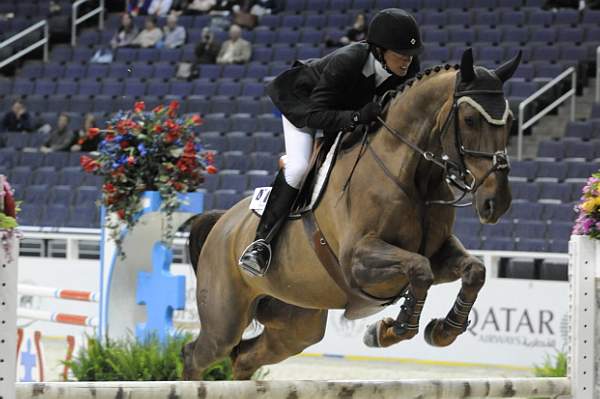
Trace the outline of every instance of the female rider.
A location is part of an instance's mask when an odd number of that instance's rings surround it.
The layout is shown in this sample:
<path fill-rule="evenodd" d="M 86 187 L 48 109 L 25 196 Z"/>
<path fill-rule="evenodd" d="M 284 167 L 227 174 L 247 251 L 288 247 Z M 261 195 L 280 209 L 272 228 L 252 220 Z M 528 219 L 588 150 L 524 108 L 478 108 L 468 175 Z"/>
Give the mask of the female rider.
<path fill-rule="evenodd" d="M 313 147 L 314 134 L 320 129 L 325 135 L 335 135 L 341 131 L 350 130 L 360 124 L 368 124 L 375 121 L 381 110 L 374 98 L 400 85 L 419 71 L 418 55 L 423 49 L 419 28 L 413 16 L 401 9 L 391 8 L 377 12 L 370 24 L 366 41 L 347 45 L 322 58 L 295 63 L 293 67 L 276 77 L 267 87 L 267 93 L 282 114 L 284 137 L 287 157 L 284 168 L 279 171 L 258 226 L 255 240 L 246 248 L 239 261 L 241 268 L 255 275 L 263 276 L 270 264 L 273 240 L 287 217 L 308 167 Z"/>

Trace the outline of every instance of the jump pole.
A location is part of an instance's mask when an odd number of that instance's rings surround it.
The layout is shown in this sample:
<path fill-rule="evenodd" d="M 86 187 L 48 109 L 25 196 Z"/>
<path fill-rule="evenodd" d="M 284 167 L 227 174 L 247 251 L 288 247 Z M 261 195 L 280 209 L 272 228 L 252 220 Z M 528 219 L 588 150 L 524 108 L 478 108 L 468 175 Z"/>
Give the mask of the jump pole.
<path fill-rule="evenodd" d="M 570 254 L 569 262 L 570 292 L 569 363 L 568 376 L 564 378 L 526 378 L 458 379 L 382 381 L 252 381 L 220 382 L 137 382 L 17 383 L 17 399 L 24 399 L 38 396 L 47 399 L 89 399 L 94 398 L 165 399 L 175 397 L 212 399 L 229 397 L 272 399 L 287 398 L 306 399 L 310 398 L 397 399 L 445 399 L 517 397 L 595 399 L 599 397 L 597 369 L 593 366 L 597 361 L 597 352 L 594 347 L 600 336 L 596 323 L 599 308 L 597 304 L 600 292 L 597 288 L 600 274 L 600 241 L 581 236 L 572 236 L 569 246 Z M 16 298 L 16 277 L 13 292 Z"/>

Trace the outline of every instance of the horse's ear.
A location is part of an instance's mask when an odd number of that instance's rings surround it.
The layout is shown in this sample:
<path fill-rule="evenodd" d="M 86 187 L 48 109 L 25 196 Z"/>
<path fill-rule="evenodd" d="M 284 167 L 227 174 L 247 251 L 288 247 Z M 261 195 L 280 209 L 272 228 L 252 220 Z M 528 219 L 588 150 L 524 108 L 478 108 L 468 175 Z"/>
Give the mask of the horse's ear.
<path fill-rule="evenodd" d="M 501 81 L 504 82 L 511 78 L 520 63 L 523 51 L 519 50 L 516 56 L 512 59 L 499 66 L 495 71 L 496 74 Z"/>
<path fill-rule="evenodd" d="M 473 49 L 469 48 L 465 50 L 462 56 L 460 68 L 461 78 L 462 82 L 470 82 L 475 79 L 475 74 L 473 64 L 474 63 L 472 50 Z"/>

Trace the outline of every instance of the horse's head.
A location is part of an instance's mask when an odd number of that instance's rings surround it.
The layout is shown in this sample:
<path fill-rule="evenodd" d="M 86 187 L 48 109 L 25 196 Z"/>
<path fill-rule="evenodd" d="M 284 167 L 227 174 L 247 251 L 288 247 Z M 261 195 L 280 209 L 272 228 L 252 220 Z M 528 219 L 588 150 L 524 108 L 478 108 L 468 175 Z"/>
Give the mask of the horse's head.
<path fill-rule="evenodd" d="M 449 159 L 449 182 L 463 190 L 473 192 L 475 208 L 482 223 L 494 223 L 510 208 L 511 196 L 508 180 L 509 165 L 506 150 L 512 119 L 512 115 L 502 89 L 503 83 L 511 77 L 520 62 L 521 53 L 495 70 L 490 70 L 473 64 L 472 50 L 468 48 L 463 55 L 454 93 L 450 110 L 442 116 L 445 120 L 441 121 L 443 140 L 442 144 Z"/>

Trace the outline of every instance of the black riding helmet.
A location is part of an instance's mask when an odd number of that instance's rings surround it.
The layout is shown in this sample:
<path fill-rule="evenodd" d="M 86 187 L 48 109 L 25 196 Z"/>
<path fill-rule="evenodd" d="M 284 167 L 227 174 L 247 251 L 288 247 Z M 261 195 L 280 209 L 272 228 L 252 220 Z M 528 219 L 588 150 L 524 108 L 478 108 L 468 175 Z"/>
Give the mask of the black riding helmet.
<path fill-rule="evenodd" d="M 398 53 L 412 56 L 419 55 L 423 50 L 423 45 L 419 28 L 415 18 L 410 14 L 402 9 L 394 8 L 389 8 L 378 12 L 373 18 L 369 26 L 367 37 L 367 42 L 383 50 L 390 50 Z"/>

